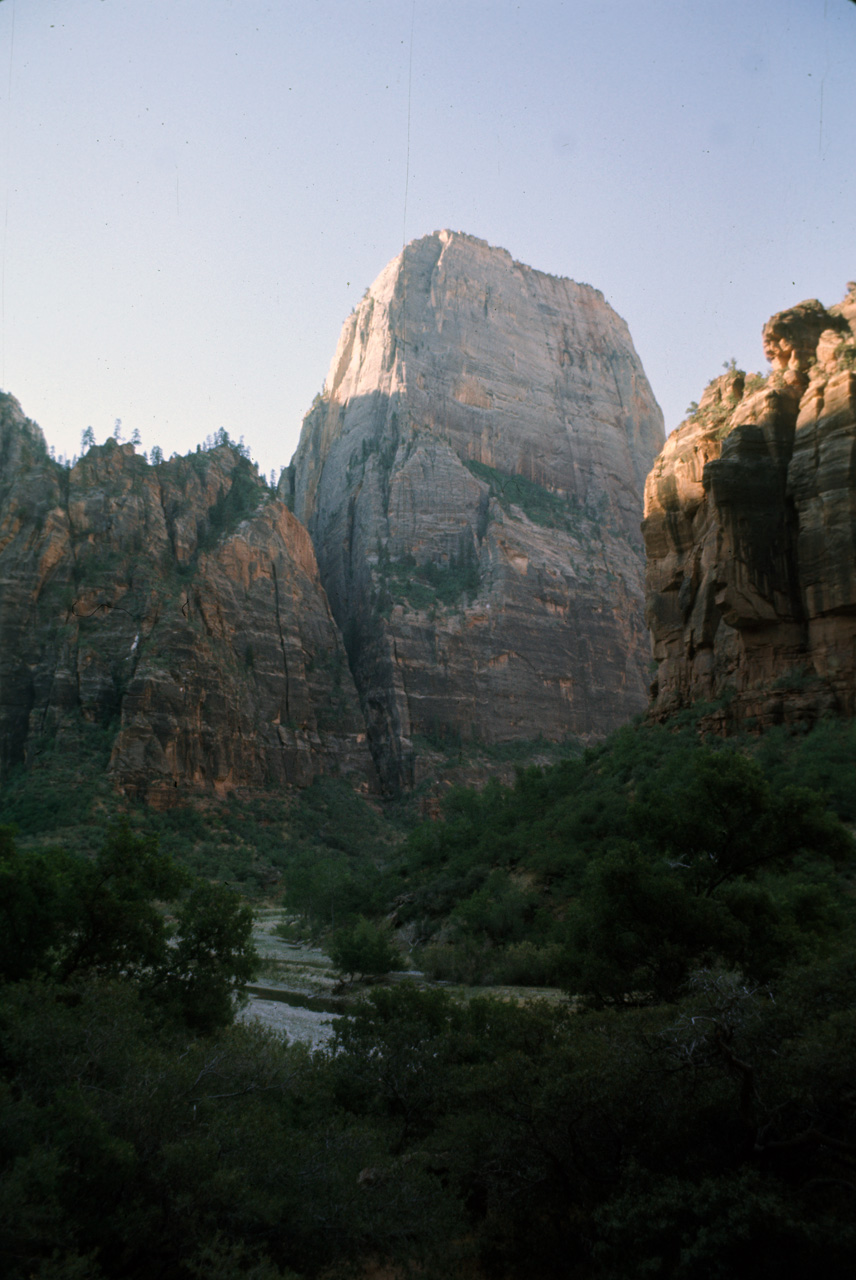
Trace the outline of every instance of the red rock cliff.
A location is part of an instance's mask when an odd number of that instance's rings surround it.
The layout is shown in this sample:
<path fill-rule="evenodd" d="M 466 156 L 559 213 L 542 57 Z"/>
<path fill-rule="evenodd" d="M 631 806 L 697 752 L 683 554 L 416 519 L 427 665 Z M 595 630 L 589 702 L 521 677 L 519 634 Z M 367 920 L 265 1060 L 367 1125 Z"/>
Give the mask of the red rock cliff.
<path fill-rule="evenodd" d="M 856 285 L 842 303 L 827 309 L 813 299 L 774 316 L 763 329 L 764 349 L 773 369 L 766 378 L 731 370 L 709 385 L 696 412 L 669 437 L 646 483 L 643 531 L 647 555 L 647 613 L 658 672 L 652 688 L 654 714 L 665 715 L 697 701 L 717 702 L 711 720 L 724 729 L 816 717 L 831 709 L 853 715 L 856 710 Z"/>
<path fill-rule="evenodd" d="M 49 459 L 40 433 L 10 396 L 0 397 L 0 778 L 10 766 L 33 758 L 54 736 L 74 734 L 81 718 L 108 727 L 114 738 L 110 770 L 119 788 L 164 804 L 174 792 L 303 786 L 323 771 L 342 771 L 367 784 L 373 773 L 363 725 L 343 646 L 320 584 L 309 535 L 292 514 L 269 493 L 246 458 L 229 445 L 151 466 L 128 444 L 94 447 L 69 471 Z"/>

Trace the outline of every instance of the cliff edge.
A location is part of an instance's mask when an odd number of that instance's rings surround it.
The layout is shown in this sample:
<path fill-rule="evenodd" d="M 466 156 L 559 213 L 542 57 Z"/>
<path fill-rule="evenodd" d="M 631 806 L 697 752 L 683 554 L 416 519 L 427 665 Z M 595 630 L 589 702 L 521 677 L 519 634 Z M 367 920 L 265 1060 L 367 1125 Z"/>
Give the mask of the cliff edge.
<path fill-rule="evenodd" d="M 152 466 L 130 444 L 94 446 L 70 469 L 50 459 L 41 433 L 10 395 L 0 395 L 0 782 L 16 764 L 34 767 L 55 740 L 82 741 L 81 725 L 100 726 L 112 740 L 110 772 L 119 789 L 164 807 L 185 792 L 217 793 L 308 784 L 318 773 L 341 772 L 367 787 L 375 776 L 340 634 L 329 612 L 308 533 L 267 488 L 241 450 L 228 443 Z"/>
<path fill-rule="evenodd" d="M 842 303 L 827 309 L 814 298 L 773 316 L 763 328 L 764 351 L 772 367 L 768 376 L 750 375 L 733 368 L 711 382 L 694 413 L 669 437 L 646 483 L 643 531 L 647 556 L 646 605 L 658 673 L 652 687 L 652 714 L 664 717 L 697 701 L 713 703 L 707 719 L 722 731 L 816 718 L 828 712 L 856 713 L 856 283 Z"/>

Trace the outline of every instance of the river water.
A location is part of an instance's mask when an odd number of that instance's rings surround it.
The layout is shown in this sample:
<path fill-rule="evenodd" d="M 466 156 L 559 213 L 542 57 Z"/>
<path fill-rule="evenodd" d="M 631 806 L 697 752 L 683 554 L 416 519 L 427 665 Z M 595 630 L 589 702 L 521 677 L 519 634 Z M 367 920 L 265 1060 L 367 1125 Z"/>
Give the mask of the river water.
<path fill-rule="evenodd" d="M 260 978 L 246 988 L 248 1002 L 238 1015 L 239 1021 L 255 1021 L 283 1033 L 291 1040 L 303 1042 L 313 1048 L 323 1047 L 332 1037 L 336 1014 L 345 1011 L 345 1002 L 335 996 L 335 990 L 338 984 L 328 957 L 315 947 L 287 943 L 274 932 L 283 915 L 280 910 L 262 910 L 256 914 L 253 939 L 263 963 Z"/>
<path fill-rule="evenodd" d="M 336 1018 L 346 1012 L 354 1000 L 344 996 L 329 959 L 322 951 L 307 944 L 291 944 L 278 937 L 275 931 L 282 918 L 280 909 L 264 909 L 256 913 L 253 939 L 262 962 L 259 979 L 245 988 L 249 1000 L 238 1016 L 240 1021 L 255 1021 L 283 1033 L 291 1040 L 303 1042 L 313 1048 L 323 1047 L 333 1036 Z M 489 995 L 505 1000 L 521 1002 L 539 998 L 560 1002 L 567 998 L 558 990 L 508 987 L 467 988 L 440 983 L 460 998 Z M 434 985 L 419 973 L 390 975 L 392 980 L 415 979 L 422 985 Z"/>
<path fill-rule="evenodd" d="M 322 1047 L 332 1038 L 335 1015 L 298 1006 L 275 999 L 251 996 L 247 1005 L 238 1015 L 239 1021 L 255 1021 L 286 1035 L 289 1040 L 302 1042 L 314 1049 Z"/>

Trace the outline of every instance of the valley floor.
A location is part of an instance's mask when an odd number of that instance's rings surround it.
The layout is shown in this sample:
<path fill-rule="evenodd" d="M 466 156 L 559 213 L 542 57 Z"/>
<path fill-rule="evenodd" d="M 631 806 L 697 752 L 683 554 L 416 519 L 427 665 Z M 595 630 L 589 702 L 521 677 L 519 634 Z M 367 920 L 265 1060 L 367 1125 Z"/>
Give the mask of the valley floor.
<path fill-rule="evenodd" d="M 313 1049 L 324 1047 L 333 1037 L 336 1019 L 349 1011 L 366 987 L 358 983 L 344 991 L 328 956 L 321 949 L 306 944 L 287 942 L 275 933 L 283 914 L 279 908 L 262 908 L 255 913 L 253 935 L 254 944 L 262 960 L 261 976 L 243 989 L 248 998 L 239 1015 L 239 1022 L 259 1023 Z M 562 1003 L 566 998 L 562 991 L 552 988 L 497 986 L 470 987 L 442 982 L 433 982 L 417 970 L 389 974 L 388 983 L 408 981 L 422 989 L 441 987 L 461 999 L 490 995 L 516 1004 L 539 998 Z"/>

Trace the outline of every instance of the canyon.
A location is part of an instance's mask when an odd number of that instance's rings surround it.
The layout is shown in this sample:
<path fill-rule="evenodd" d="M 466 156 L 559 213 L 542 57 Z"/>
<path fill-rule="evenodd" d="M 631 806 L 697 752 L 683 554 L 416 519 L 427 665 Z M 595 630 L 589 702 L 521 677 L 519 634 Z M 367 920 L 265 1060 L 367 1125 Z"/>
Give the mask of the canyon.
<path fill-rule="evenodd" d="M 657 721 L 700 707 L 704 727 L 723 733 L 856 712 L 856 286 L 834 307 L 810 299 L 774 316 L 762 330 L 770 373 L 746 375 L 731 362 L 664 444 L 662 418 L 625 325 L 595 288 L 533 270 L 474 237 L 444 230 L 411 243 L 384 269 L 344 325 L 325 385 L 304 421 L 299 447 L 275 492 L 225 432 L 190 455 L 152 462 L 113 438 L 65 467 L 52 459 L 41 431 L 11 395 L 0 393 L 0 781 L 44 765 L 57 743 L 86 769 L 85 729 L 96 726 L 109 740 L 109 777 L 120 794 L 166 809 L 190 797 L 284 793 L 324 775 L 344 776 L 363 794 L 392 796 L 446 773 L 468 783 L 511 771 L 490 749 L 519 746 L 517 760 L 542 759 L 545 743 L 595 742 L 645 709 Z M 481 749 L 487 754 L 475 773 L 466 769 Z"/>
<path fill-rule="evenodd" d="M 381 273 L 343 329 L 326 386 L 305 419 L 299 447 L 274 494 L 241 448 L 224 437 L 187 456 L 152 462 L 112 437 L 66 467 L 50 458 L 43 434 L 9 394 L 0 403 L 0 781 L 16 768 L 39 768 L 57 744 L 73 752 L 85 725 L 101 728 L 110 741 L 109 775 L 118 791 L 164 808 L 187 796 L 301 788 L 323 773 L 347 776 L 359 789 L 396 795 L 440 771 L 456 748 L 516 743 L 538 760 L 539 744 L 595 741 L 645 707 L 649 654 L 644 617 L 641 518 L 643 481 L 664 439 L 661 415 L 625 325 L 595 288 L 533 270 L 474 237 L 443 231 L 412 243 Z"/>

